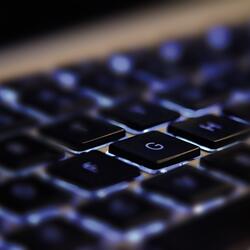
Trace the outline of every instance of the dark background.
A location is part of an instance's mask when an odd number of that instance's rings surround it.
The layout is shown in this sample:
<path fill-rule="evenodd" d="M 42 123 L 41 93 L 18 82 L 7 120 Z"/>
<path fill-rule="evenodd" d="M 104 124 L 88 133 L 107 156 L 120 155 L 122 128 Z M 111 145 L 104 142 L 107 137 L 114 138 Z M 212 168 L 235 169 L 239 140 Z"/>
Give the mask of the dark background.
<path fill-rule="evenodd" d="M 79 1 L 74 0 L 57 2 L 51 0 L 50 2 L 42 1 L 32 1 L 31 3 L 23 1 L 18 2 L 12 1 L 0 5 L 0 45 L 1 47 L 13 44 L 35 36 L 42 35 L 46 33 L 64 29 L 77 24 L 86 22 L 86 23 L 95 21 L 108 16 L 117 15 L 123 12 L 128 12 L 135 9 L 148 7 L 159 4 L 163 2 L 170 3 L 175 3 L 181 0 L 150 0 L 118 1 L 105 1 L 101 0 Z"/>

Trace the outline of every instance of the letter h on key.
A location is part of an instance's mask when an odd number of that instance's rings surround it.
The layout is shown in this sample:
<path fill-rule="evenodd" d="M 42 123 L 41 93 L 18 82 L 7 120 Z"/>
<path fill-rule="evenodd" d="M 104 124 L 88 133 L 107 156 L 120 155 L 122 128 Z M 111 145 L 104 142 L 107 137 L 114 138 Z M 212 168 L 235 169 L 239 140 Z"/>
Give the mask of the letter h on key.
<path fill-rule="evenodd" d="M 200 124 L 199 127 L 208 131 L 213 132 L 217 130 L 222 128 L 221 125 L 211 122 L 207 122 L 206 124 Z"/>

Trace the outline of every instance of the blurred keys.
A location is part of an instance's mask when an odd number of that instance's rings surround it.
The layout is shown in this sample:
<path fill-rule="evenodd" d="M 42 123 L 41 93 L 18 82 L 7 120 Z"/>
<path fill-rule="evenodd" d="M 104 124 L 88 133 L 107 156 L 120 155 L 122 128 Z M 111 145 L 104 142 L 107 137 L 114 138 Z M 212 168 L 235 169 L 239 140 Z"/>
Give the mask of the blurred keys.
<path fill-rule="evenodd" d="M 77 157 L 72 158 L 49 167 L 48 171 L 50 175 L 60 180 L 63 180 L 78 187 L 91 191 L 95 191 L 104 188 L 121 183 L 127 182 L 132 180 L 140 175 L 139 171 L 135 168 L 125 163 L 98 151 L 92 151 L 88 153 L 85 153 Z"/>
<path fill-rule="evenodd" d="M 199 148 L 190 144 L 160 132 L 156 131 L 149 132 L 139 135 L 111 144 L 109 148 L 109 152 L 115 155 L 129 160 L 136 163 L 144 166 L 153 171 L 173 165 L 179 163 L 183 161 L 190 160 L 196 157 L 200 154 Z"/>
<path fill-rule="evenodd" d="M 101 249 L 97 247 L 97 238 L 85 231 L 79 228 L 79 226 L 73 224 L 73 223 L 60 218 L 56 218 L 40 223 L 40 224 L 28 226 L 18 231 L 8 235 L 8 241 L 9 241 L 22 246 L 26 249 L 33 250 L 31 249 L 42 250 L 78 250 L 82 249 L 86 250 L 90 249 L 94 250 Z"/>
<path fill-rule="evenodd" d="M 37 177 L 23 177 L 16 179 L 12 179 L 4 183 L 0 184 L 0 206 L 6 210 L 16 214 L 24 215 L 30 213 L 40 210 L 51 208 L 57 206 L 64 205 L 68 202 L 70 198 L 69 194 L 54 186 L 47 182 L 42 180 Z"/>
<path fill-rule="evenodd" d="M 157 236 L 154 236 L 143 245 L 142 249 L 149 250 L 182 250 L 184 249 L 189 250 L 201 250 L 199 249 L 208 250 L 214 249 L 227 250 L 231 249 L 234 250 L 242 250 L 249 249 L 250 243 L 249 239 L 250 221 L 248 216 L 250 207 L 250 198 L 249 195 L 239 199 L 229 204 L 223 206 L 206 214 L 201 215 L 189 220 L 183 224 L 178 225 L 169 230 L 166 231 Z"/>
<path fill-rule="evenodd" d="M 105 116 L 114 120 L 118 122 L 122 123 L 131 128 L 138 131 L 142 131 L 160 124 L 175 120 L 179 117 L 178 113 L 162 107 L 156 104 L 148 102 L 129 102 L 124 104 L 118 105 L 110 109 L 104 110 L 104 114 Z"/>
<path fill-rule="evenodd" d="M 201 165 L 206 167 L 206 168 L 221 172 L 233 177 L 242 181 L 250 182 L 250 148 L 248 145 L 244 144 L 240 144 L 233 147 L 231 147 L 225 150 L 220 151 L 202 158 L 201 161 Z"/>
<path fill-rule="evenodd" d="M 172 91 L 168 91 L 165 93 L 163 92 L 159 94 L 160 99 L 164 102 L 164 101 L 171 102 L 178 105 L 188 109 L 195 110 L 204 109 L 219 103 L 223 103 L 227 98 L 228 97 L 228 93 L 224 88 L 223 90 L 223 86 L 218 85 L 218 87 L 222 87 L 221 89 L 212 86 L 206 85 L 208 86 L 200 86 L 202 87 L 194 86 L 186 86 L 175 89 L 177 90 Z"/>
<path fill-rule="evenodd" d="M 170 197 L 177 200 L 182 203 L 189 205 L 196 205 L 200 203 L 205 202 L 211 199 L 217 198 L 231 191 L 232 187 L 229 185 L 213 178 L 194 168 L 189 166 L 184 166 L 169 172 L 162 175 L 157 176 L 145 181 L 142 185 L 144 189 L 148 191 L 157 193 L 167 197 Z"/>
<path fill-rule="evenodd" d="M 119 139 L 125 136 L 125 131 L 118 127 L 102 121 L 92 118 L 84 116 L 76 116 L 53 124 L 45 127 L 40 130 L 41 134 L 59 143 L 63 146 L 67 147 L 69 150 L 79 152 L 111 142 L 111 141 Z"/>
<path fill-rule="evenodd" d="M 62 116 L 71 115 L 78 112 L 86 113 L 90 108 L 93 103 L 88 97 L 77 93 L 78 92 L 67 91 L 60 88 L 51 84 L 48 86 L 44 85 L 36 87 L 31 87 L 20 96 L 20 101 L 23 105 L 31 108 L 52 117 L 58 116 Z"/>
<path fill-rule="evenodd" d="M 126 192 L 118 193 L 108 197 L 106 199 L 93 202 L 88 205 L 82 205 L 79 209 L 80 214 L 89 216 L 116 229 L 121 230 L 127 230 L 142 226 L 146 226 L 150 223 L 162 221 L 168 218 L 169 213 L 166 209 L 164 210 L 141 197 L 137 195 L 127 191 Z"/>
<path fill-rule="evenodd" d="M 241 103 L 235 104 L 225 108 L 224 111 L 225 114 L 233 117 L 238 118 L 244 121 L 249 122 L 250 122 L 250 102 L 244 102 L 246 103 Z"/>
<path fill-rule="evenodd" d="M 36 121 L 32 118 L 19 112 L 5 106 L 1 106 L 0 109 L 0 135 L 3 136 L 4 136 L 8 133 L 19 131 L 23 129 L 31 127 L 31 126 L 36 124 Z"/>
<path fill-rule="evenodd" d="M 222 116 L 209 115 L 205 115 L 200 117 L 187 119 L 187 120 L 170 124 L 168 131 L 176 136 L 179 136 L 210 149 L 216 149 L 245 138 L 249 135 L 249 126 L 240 123 Z"/>
<path fill-rule="evenodd" d="M 64 156 L 64 153 L 56 149 L 48 144 L 28 135 L 16 135 L 0 140 L 0 164 L 5 170 L 10 171 L 14 173 L 23 170 L 27 170 L 37 166 L 42 166 L 60 159 Z"/>

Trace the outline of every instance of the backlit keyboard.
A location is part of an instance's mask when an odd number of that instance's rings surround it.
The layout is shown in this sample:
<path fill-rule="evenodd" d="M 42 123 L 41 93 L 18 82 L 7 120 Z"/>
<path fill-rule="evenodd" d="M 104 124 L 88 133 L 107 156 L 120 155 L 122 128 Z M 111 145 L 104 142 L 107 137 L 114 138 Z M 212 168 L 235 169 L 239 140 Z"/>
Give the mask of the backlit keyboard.
<path fill-rule="evenodd" d="M 250 169 L 250 111 L 250 24 L 243 24 L 237 27 L 217 26 L 198 36 L 161 42 L 150 47 L 127 51 L 115 52 L 106 58 L 74 63 L 57 67 L 51 71 L 4 81 L 0 87 L 0 249 L 26 250 L 45 249 L 75 250 L 86 249 L 143 249 L 154 250 L 249 249 Z"/>

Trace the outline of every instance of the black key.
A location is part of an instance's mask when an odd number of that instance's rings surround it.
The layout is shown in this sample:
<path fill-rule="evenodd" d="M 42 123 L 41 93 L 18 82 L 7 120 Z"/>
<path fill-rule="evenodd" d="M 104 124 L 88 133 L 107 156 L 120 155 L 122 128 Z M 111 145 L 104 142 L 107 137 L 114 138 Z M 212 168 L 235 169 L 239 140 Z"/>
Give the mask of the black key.
<path fill-rule="evenodd" d="M 40 223 L 41 224 L 26 227 L 23 229 L 8 235 L 7 238 L 8 241 L 13 243 L 24 247 L 29 250 L 35 249 L 38 250 L 66 250 L 95 249 L 97 250 L 97 239 L 92 235 L 85 231 L 84 231 L 77 226 L 70 222 L 60 218 L 56 218 L 54 219 Z"/>
<path fill-rule="evenodd" d="M 205 168 L 211 169 L 225 173 L 244 181 L 248 182 L 249 184 L 250 180 L 250 147 L 244 144 L 240 144 L 229 148 L 225 150 L 220 151 L 202 158 L 201 161 L 201 165 L 207 167 Z"/>
<path fill-rule="evenodd" d="M 163 195 L 168 196 L 181 202 L 188 205 L 195 205 L 213 198 L 219 197 L 224 194 L 232 190 L 231 186 L 223 182 L 208 176 L 199 170 L 193 167 L 189 166 L 184 166 L 159 176 L 147 180 L 142 184 L 143 188 L 151 192 L 155 192 Z"/>
<path fill-rule="evenodd" d="M 127 192 L 118 193 L 108 197 L 106 199 L 93 202 L 88 205 L 84 206 L 84 205 L 79 208 L 80 214 L 86 215 L 101 221 L 106 224 L 110 225 L 114 228 L 122 230 L 128 230 L 138 226 L 146 225 L 147 223 L 151 223 L 157 221 L 161 221 L 165 219 L 163 218 L 168 218 L 169 212 L 162 209 L 141 197 L 127 191 Z"/>
<path fill-rule="evenodd" d="M 172 124 L 168 127 L 168 131 L 173 134 L 184 138 L 194 142 L 205 147 L 212 149 L 216 149 L 237 141 L 242 139 L 249 134 L 249 126 L 245 125 L 229 119 L 225 117 L 213 115 L 207 115 L 195 118 L 191 118 L 181 122 L 177 122 Z"/>
<path fill-rule="evenodd" d="M 7 132 L 8 133 L 15 132 L 22 129 L 35 125 L 36 121 L 32 118 L 25 115 L 19 112 L 9 108 L 2 106 L 0 108 L 0 130 L 1 136 L 5 136 Z"/>
<path fill-rule="evenodd" d="M 158 170 L 165 167 L 184 161 L 193 159 L 195 157 L 199 156 L 200 153 L 199 148 L 190 144 L 167 135 L 157 131 L 153 131 L 147 133 L 136 136 L 111 144 L 109 148 L 109 152 L 123 158 L 125 158 L 138 164 L 140 164 L 152 170 Z"/>
<path fill-rule="evenodd" d="M 87 88 L 93 90 L 97 93 L 109 98 L 117 99 L 125 99 L 137 96 L 141 96 L 147 89 L 147 86 L 145 82 L 131 74 L 127 75 L 121 74 L 117 74 L 111 70 L 105 65 L 100 64 L 98 65 L 93 65 L 84 70 L 84 69 L 77 72 L 80 76 L 79 77 L 79 83 L 81 87 Z"/>
<path fill-rule="evenodd" d="M 210 212 L 202 216 L 198 216 L 193 219 L 188 221 L 162 233 L 148 240 L 142 248 L 146 250 L 166 250 L 164 249 L 173 250 L 209 250 L 213 249 L 220 250 L 247 250 L 250 246 L 249 236 L 250 226 L 249 212 L 250 208 L 250 198 L 249 195 Z"/>
<path fill-rule="evenodd" d="M 215 87 L 209 86 L 200 87 L 190 86 L 185 86 L 187 87 L 178 88 L 174 91 L 165 93 L 164 92 L 160 94 L 160 98 L 164 101 L 166 101 L 174 103 L 185 108 L 193 110 L 197 110 L 207 108 L 213 105 L 224 102 L 227 99 L 228 95 L 227 91 L 225 91 L 224 87 L 222 90 L 218 89 L 213 88 Z M 214 85 L 219 86 L 220 83 L 217 83 Z"/>
<path fill-rule="evenodd" d="M 54 140 L 73 151 L 84 151 L 84 150 L 99 146 L 106 143 L 119 139 L 125 136 L 125 131 L 119 127 L 100 121 L 100 120 L 83 116 L 77 116 L 48 126 L 41 129 L 40 131 L 43 135 L 48 137 Z"/>
<path fill-rule="evenodd" d="M 54 186 L 47 182 L 40 179 L 36 177 L 21 177 L 23 178 L 13 179 L 1 184 L 0 187 L 0 206 L 9 211 L 13 212 L 17 214 L 25 214 L 36 211 L 41 209 L 50 208 L 54 206 L 66 204 L 69 200 L 70 197 L 69 194 Z"/>
<path fill-rule="evenodd" d="M 53 166 L 49 167 L 48 171 L 50 175 L 63 180 L 79 187 L 93 191 L 123 182 L 129 181 L 140 175 L 139 171 L 135 168 L 125 163 L 105 154 L 98 151 L 91 151 L 91 152 L 83 154 L 77 157 L 72 158 L 66 161 L 63 161 Z"/>
<path fill-rule="evenodd" d="M 67 91 L 52 84 L 47 86 L 40 86 L 32 87 L 28 89 L 21 94 L 20 98 L 20 102 L 24 105 L 50 116 L 62 116 L 75 113 L 82 111 L 86 112 L 86 111 L 90 109 L 91 105 L 93 104 L 90 99 L 85 96 L 81 95 L 76 92 L 71 91 Z"/>
<path fill-rule="evenodd" d="M 234 117 L 239 118 L 245 121 L 250 122 L 250 111 L 249 113 L 250 107 L 250 102 L 246 103 L 241 103 L 233 105 L 224 109 L 224 113 L 227 115 Z"/>
<path fill-rule="evenodd" d="M 139 102 L 135 103 L 127 103 L 119 105 L 111 109 L 105 110 L 104 113 L 107 117 L 124 124 L 131 128 L 135 130 L 141 131 L 154 126 L 177 119 L 180 115 L 178 113 L 162 107 L 156 104 L 144 102 Z"/>
<path fill-rule="evenodd" d="M 63 157 L 64 154 L 53 147 L 39 140 L 28 135 L 18 135 L 16 136 L 9 137 L 0 141 L 0 162 L 1 166 L 5 168 L 8 171 L 17 171 L 22 170 L 41 165 L 50 163 L 59 159 Z"/>

